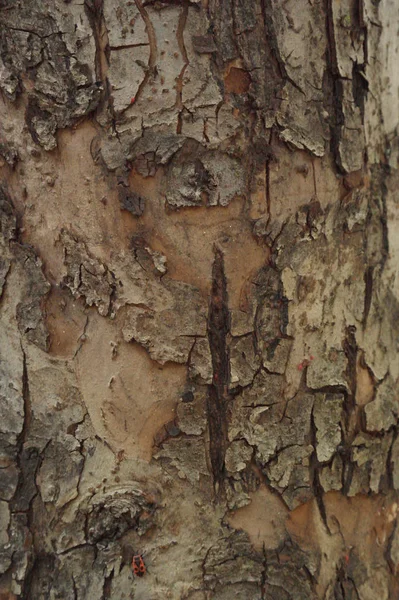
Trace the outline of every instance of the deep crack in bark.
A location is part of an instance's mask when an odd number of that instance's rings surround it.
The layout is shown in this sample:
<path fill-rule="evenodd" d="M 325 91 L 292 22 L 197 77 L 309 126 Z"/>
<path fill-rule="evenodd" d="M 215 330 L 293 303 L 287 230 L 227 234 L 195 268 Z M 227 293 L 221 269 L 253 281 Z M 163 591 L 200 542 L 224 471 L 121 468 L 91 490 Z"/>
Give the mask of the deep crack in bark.
<path fill-rule="evenodd" d="M 212 383 L 208 386 L 207 407 L 207 414 L 209 433 L 209 447 L 215 493 L 218 497 L 224 477 L 225 463 L 225 455 L 227 443 L 227 416 L 226 411 L 229 394 L 228 389 L 230 376 L 229 367 L 229 357 L 227 345 L 227 338 L 230 328 L 230 316 L 228 306 L 227 283 L 224 268 L 224 257 L 220 249 L 215 248 L 214 252 L 215 256 L 212 272 L 212 281 L 207 330 L 212 360 L 213 374 Z"/>

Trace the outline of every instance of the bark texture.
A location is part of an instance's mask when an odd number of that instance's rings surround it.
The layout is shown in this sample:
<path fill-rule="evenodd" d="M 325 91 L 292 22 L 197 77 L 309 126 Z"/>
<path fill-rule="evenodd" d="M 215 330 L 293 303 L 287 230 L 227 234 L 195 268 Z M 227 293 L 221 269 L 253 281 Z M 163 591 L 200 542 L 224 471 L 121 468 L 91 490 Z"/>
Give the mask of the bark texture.
<path fill-rule="evenodd" d="M 399 400 L 399 135 L 399 6 L 395 0 L 0 0 L 0 598 L 13 600 L 233 600 L 393 600 L 399 596 L 399 455 L 398 424 Z M 148 571 L 142 578 L 133 575 L 132 557 L 143 553 Z"/>

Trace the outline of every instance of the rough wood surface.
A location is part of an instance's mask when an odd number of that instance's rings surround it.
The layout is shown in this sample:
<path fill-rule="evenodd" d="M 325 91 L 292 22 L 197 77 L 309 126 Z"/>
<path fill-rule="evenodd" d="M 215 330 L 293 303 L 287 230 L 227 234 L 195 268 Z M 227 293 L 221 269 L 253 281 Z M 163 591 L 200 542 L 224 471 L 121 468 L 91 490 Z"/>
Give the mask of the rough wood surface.
<path fill-rule="evenodd" d="M 393 600 L 399 596 L 399 443 L 398 438 L 399 384 L 399 122 L 399 6 L 395 0 L 134 0 L 0 0 L 0 598 L 34 600 L 232 600 Z M 142 577 L 134 576 L 131 558 L 143 554 L 148 572 Z"/>

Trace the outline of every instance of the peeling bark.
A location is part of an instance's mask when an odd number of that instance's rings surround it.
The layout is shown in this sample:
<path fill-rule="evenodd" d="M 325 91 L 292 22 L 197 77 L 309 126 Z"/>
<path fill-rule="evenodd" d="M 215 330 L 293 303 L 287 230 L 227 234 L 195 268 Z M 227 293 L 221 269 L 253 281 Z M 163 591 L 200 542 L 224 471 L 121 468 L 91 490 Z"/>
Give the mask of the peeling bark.
<path fill-rule="evenodd" d="M 148 599 L 202 600 L 259 599 L 389 600 L 398 597 L 399 379 L 398 110 L 399 9 L 394 1 L 192 0 L 186 2 L 101 0 L 7 1 L 0 6 L 0 597 L 31 600 Z M 131 559 L 142 554 L 147 571 L 136 577 Z"/>

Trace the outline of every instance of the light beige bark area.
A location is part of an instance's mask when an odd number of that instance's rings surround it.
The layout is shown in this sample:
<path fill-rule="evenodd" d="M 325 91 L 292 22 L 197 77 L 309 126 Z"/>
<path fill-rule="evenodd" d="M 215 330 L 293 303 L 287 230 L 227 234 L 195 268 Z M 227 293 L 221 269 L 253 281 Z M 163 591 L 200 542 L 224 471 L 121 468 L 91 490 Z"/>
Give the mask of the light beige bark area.
<path fill-rule="evenodd" d="M 399 443 L 398 439 L 399 321 L 399 74 L 399 6 L 395 0 L 154 0 L 0 0 L 0 600 L 318 600 L 395 600 L 399 595 Z M 133 557 L 143 556 L 147 573 L 135 575 Z"/>

